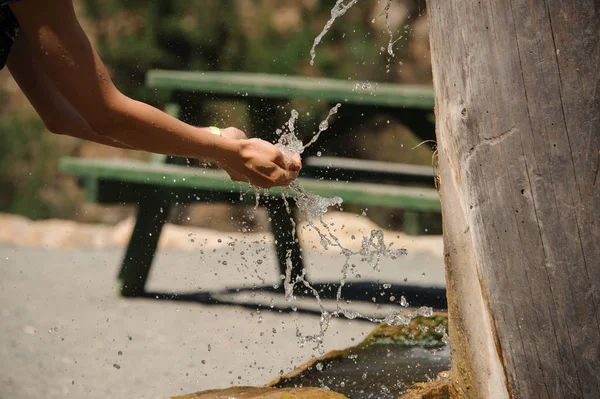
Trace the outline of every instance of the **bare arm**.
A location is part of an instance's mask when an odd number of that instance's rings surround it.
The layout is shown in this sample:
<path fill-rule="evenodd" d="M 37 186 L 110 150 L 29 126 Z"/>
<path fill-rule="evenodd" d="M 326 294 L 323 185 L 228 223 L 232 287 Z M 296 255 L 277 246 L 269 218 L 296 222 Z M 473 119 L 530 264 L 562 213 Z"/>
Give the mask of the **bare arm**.
<path fill-rule="evenodd" d="M 32 53 L 40 67 L 66 99 L 86 121 L 94 132 L 133 147 L 153 152 L 192 157 L 223 158 L 227 156 L 226 152 L 235 152 L 234 143 L 219 143 L 219 138 L 202 129 L 195 128 L 177 120 L 148 105 L 130 99 L 123 95 L 115 88 L 105 67 L 78 23 L 71 0 L 28 0 L 11 5 L 21 27 L 21 32 L 29 42 Z"/>
<path fill-rule="evenodd" d="M 53 133 L 67 135 L 111 146 L 122 148 L 130 148 L 130 147 L 94 132 L 86 121 L 64 97 L 40 67 L 32 54 L 26 39 L 23 35 L 19 35 L 13 46 L 7 64 L 8 69 L 15 80 L 43 121 L 47 129 Z"/>
<path fill-rule="evenodd" d="M 10 5 L 21 25 L 21 32 L 26 38 L 33 56 L 45 74 L 95 133 L 131 147 L 153 152 L 179 156 L 214 159 L 254 183 L 265 187 L 288 184 L 296 176 L 300 166 L 299 157 L 290 162 L 272 145 L 260 140 L 237 140 L 213 135 L 206 129 L 190 126 L 150 106 L 126 97 L 115 88 L 106 69 L 78 23 L 71 0 L 27 0 Z"/>

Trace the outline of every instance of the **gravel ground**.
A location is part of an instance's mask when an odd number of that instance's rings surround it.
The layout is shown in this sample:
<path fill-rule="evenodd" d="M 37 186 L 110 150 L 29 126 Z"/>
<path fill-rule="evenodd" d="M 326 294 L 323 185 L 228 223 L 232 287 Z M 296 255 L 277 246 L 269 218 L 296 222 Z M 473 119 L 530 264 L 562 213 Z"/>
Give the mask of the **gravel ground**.
<path fill-rule="evenodd" d="M 309 312 L 318 309 L 314 299 L 301 299 L 291 304 L 298 307 L 298 312 L 285 312 L 290 306 L 280 294 L 265 292 L 256 294 L 244 289 L 253 286 L 271 286 L 279 283 L 274 258 L 270 250 L 259 243 L 237 243 L 235 248 L 226 246 L 191 252 L 168 250 L 160 252 L 152 272 L 148 289 L 154 292 L 212 292 L 221 304 L 210 304 L 202 294 L 189 301 L 146 299 L 122 299 L 115 295 L 113 285 L 123 251 L 119 249 L 72 249 L 64 250 L 0 245 L 0 399 L 61 398 L 162 398 L 206 389 L 223 388 L 233 385 L 263 385 L 282 372 L 287 372 L 319 353 L 311 345 L 301 346 L 296 335 L 297 328 L 303 335 L 319 332 L 319 316 Z M 383 262 L 379 273 L 364 265 L 357 266 L 362 280 L 441 287 L 444 283 L 442 253 L 428 252 L 410 254 L 400 260 Z M 324 350 L 339 349 L 354 345 L 373 329 L 373 324 L 357 320 L 334 319 L 325 337 Z M 338 281 L 343 260 L 338 256 L 313 252 L 306 255 L 312 281 Z M 368 300 L 345 303 L 347 309 L 373 314 L 398 307 L 393 305 L 377 305 Z M 232 294 L 217 293 L 229 287 L 234 289 Z"/>

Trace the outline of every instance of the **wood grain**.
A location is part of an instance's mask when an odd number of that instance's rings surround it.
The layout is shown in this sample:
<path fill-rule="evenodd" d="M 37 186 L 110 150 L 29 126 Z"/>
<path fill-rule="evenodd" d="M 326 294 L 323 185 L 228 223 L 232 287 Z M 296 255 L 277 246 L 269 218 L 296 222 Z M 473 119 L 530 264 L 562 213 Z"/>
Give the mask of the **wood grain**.
<path fill-rule="evenodd" d="M 600 183 L 597 177 L 600 146 L 600 17 L 598 2 L 593 0 L 568 1 L 564 0 L 529 1 L 523 0 L 429 0 L 428 5 L 436 103 L 437 136 L 441 165 L 451 170 L 441 182 L 442 213 L 462 211 L 473 247 L 474 261 L 449 267 L 477 270 L 481 292 L 493 323 L 491 331 L 496 343 L 497 356 L 502 361 L 507 383 L 506 392 L 516 398 L 597 397 L 600 390 Z M 457 302 L 454 317 L 476 325 L 483 315 L 472 312 L 460 292 L 454 292 Z M 466 368 L 469 378 L 455 378 L 456 385 L 466 380 L 484 382 L 476 369 Z"/>

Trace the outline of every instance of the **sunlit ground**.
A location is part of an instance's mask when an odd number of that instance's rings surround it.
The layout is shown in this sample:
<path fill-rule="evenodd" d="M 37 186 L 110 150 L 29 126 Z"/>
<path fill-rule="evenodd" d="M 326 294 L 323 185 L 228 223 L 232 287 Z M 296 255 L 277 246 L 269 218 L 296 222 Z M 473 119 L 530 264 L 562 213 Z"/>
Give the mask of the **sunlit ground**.
<path fill-rule="evenodd" d="M 233 385 L 263 385 L 280 373 L 289 371 L 317 354 L 312 345 L 301 347 L 296 334 L 296 328 L 304 335 L 319 333 L 319 308 L 314 299 L 306 296 L 288 304 L 282 294 L 266 290 L 281 283 L 269 240 L 256 243 L 256 236 L 230 247 L 227 233 L 194 237 L 195 250 L 164 250 L 159 252 L 147 289 L 158 294 L 192 292 L 198 294 L 179 301 L 159 299 L 122 299 L 115 295 L 113 286 L 123 251 L 118 248 L 92 249 L 49 249 L 2 244 L 0 248 L 0 310 L 0 399 L 77 397 L 95 398 L 118 397 L 159 398 L 211 388 L 222 388 Z M 405 284 L 441 287 L 444 283 L 441 237 L 394 237 L 388 231 L 386 238 L 408 248 L 408 256 L 398 260 L 383 260 L 380 273 L 356 259 L 357 268 L 348 280 L 379 284 L 378 290 L 342 304 L 345 309 L 371 316 L 399 309 L 400 299 L 381 286 Z M 339 349 L 354 345 L 373 329 L 373 324 L 358 320 L 334 319 L 325 336 L 324 350 Z M 314 282 L 339 282 L 343 258 L 332 251 L 325 253 L 305 244 L 309 278 Z M 266 288 L 260 292 L 247 290 L 254 286 Z M 334 301 L 326 301 L 325 307 L 335 309 Z M 353 227 L 360 230 L 360 222 Z"/>

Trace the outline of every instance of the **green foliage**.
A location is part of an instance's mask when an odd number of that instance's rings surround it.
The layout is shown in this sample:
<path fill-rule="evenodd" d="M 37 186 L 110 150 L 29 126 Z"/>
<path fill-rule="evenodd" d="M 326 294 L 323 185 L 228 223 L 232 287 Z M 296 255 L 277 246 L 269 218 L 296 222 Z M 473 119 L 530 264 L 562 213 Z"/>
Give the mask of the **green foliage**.
<path fill-rule="evenodd" d="M 386 33 L 373 31 L 369 15 L 376 3 L 356 6 L 335 24 L 319 46 L 315 67 L 308 69 L 311 45 L 327 20 L 334 1 L 320 1 L 310 7 L 294 1 L 271 2 L 262 0 L 247 0 L 240 2 L 229 0 L 212 0 L 199 3 L 179 0 L 155 0 L 151 2 L 135 0 L 84 0 L 88 16 L 99 26 L 96 42 L 103 59 L 113 67 L 116 84 L 125 92 L 142 100 L 158 103 L 165 101 L 152 90 L 143 88 L 143 78 L 146 71 L 152 68 L 202 70 L 240 71 L 291 74 L 311 74 L 346 79 L 392 80 L 393 76 L 385 73 L 387 55 L 380 51 L 381 42 L 387 40 Z M 285 7 L 289 12 L 279 14 Z"/>
<path fill-rule="evenodd" d="M 58 150 L 53 143 L 51 134 L 45 130 L 42 121 L 37 117 L 16 114 L 0 118 L 0 172 L 0 212 L 6 212 L 20 214 L 34 219 L 55 216 L 63 213 L 54 207 L 49 194 L 57 183 L 56 161 L 58 157 Z M 69 207 L 68 201 L 64 201 L 61 205 L 65 209 Z"/>
<path fill-rule="evenodd" d="M 171 94 L 165 90 L 155 90 L 144 87 L 144 75 L 150 69 L 157 68 L 174 70 L 235 71 L 320 76 L 363 81 L 401 81 L 397 68 L 402 60 L 404 69 L 410 69 L 409 45 L 410 27 L 418 18 L 407 19 L 394 29 L 394 37 L 405 36 L 395 46 L 397 57 L 391 60 L 385 49 L 389 39 L 387 32 L 371 21 L 383 10 L 384 2 L 359 2 L 334 24 L 317 48 L 315 67 L 310 66 L 310 50 L 314 40 L 330 17 L 330 12 L 335 0 L 320 1 L 272 0 L 209 0 L 198 2 L 179 0 L 154 0 L 150 2 L 138 0 L 84 0 L 87 15 L 96 28 L 95 41 L 103 60 L 110 65 L 116 85 L 126 94 L 161 108 L 170 98 Z M 328 104 L 300 101 L 295 101 L 276 111 L 264 109 L 263 114 L 273 113 L 277 115 L 268 124 L 274 130 L 286 120 L 292 107 L 297 109 L 302 116 L 300 123 L 306 127 L 306 134 L 310 134 L 327 112 Z M 206 125 L 215 123 L 215 106 L 209 115 L 206 96 L 187 94 L 180 98 L 186 122 Z M 372 123 L 372 115 L 365 116 L 355 112 L 344 114 L 345 126 L 350 126 L 355 130 Z M 393 7 L 398 11 L 418 14 L 419 6 L 416 0 L 397 0 Z M 330 141 L 331 148 L 350 154 L 354 146 L 346 137 Z M 243 127 L 247 116 L 239 120 L 223 118 L 225 124 Z M 234 105 L 221 103 L 222 109 L 217 114 L 233 114 Z M 363 158 L 377 158 L 377 152 L 362 151 Z M 392 151 L 401 148 L 399 144 L 388 148 Z M 329 135 L 336 134 L 337 122 Z M 422 164 L 430 162 L 424 156 Z M 331 155 L 331 150 L 322 150 Z"/>

